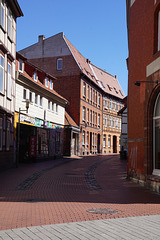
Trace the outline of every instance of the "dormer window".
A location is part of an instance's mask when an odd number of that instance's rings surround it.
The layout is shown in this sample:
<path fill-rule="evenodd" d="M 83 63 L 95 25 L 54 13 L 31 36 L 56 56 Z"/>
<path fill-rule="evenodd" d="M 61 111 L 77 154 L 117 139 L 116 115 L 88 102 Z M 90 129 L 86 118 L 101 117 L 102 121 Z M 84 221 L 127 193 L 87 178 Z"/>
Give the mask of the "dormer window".
<path fill-rule="evenodd" d="M 62 59 L 60 58 L 58 59 L 57 60 L 57 70 L 62 70 Z"/>
<path fill-rule="evenodd" d="M 19 60 L 19 72 L 22 72 L 23 74 L 23 61 Z"/>
<path fill-rule="evenodd" d="M 45 80 L 45 85 L 48 89 L 48 83 L 49 81 L 47 77 Z"/>
<path fill-rule="evenodd" d="M 50 80 L 50 89 L 53 90 L 53 82 L 54 81 Z"/>
<path fill-rule="evenodd" d="M 33 78 L 36 82 L 37 80 L 37 73 L 34 73 Z"/>

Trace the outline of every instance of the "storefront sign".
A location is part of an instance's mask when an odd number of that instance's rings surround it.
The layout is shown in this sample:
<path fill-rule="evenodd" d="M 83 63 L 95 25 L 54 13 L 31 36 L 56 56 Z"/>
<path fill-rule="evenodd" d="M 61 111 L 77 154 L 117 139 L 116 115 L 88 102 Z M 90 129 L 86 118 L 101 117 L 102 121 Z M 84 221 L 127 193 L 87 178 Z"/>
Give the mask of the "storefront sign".
<path fill-rule="evenodd" d="M 20 122 L 28 123 L 34 125 L 35 125 L 35 119 L 31 117 L 24 115 L 20 114 Z"/>
<path fill-rule="evenodd" d="M 30 139 L 30 157 L 35 157 L 36 155 L 36 137 L 35 136 L 31 136 Z"/>

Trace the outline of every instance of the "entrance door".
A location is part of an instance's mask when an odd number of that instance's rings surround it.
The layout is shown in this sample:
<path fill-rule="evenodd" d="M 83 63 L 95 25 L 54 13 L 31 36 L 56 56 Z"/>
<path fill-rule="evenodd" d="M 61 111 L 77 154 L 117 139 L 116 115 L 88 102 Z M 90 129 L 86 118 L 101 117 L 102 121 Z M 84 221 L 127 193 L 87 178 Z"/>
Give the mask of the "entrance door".
<path fill-rule="evenodd" d="M 100 134 L 98 134 L 97 139 L 97 152 L 100 153 Z"/>
<path fill-rule="evenodd" d="M 92 153 L 92 132 L 90 132 L 90 153 Z"/>
<path fill-rule="evenodd" d="M 154 153 L 153 158 L 153 174 L 155 175 L 159 175 L 160 177 L 160 92 L 155 103 L 154 113 L 153 118 L 153 155 Z"/>
<path fill-rule="evenodd" d="M 117 137 L 115 136 L 113 136 L 113 153 L 117 153 Z"/>

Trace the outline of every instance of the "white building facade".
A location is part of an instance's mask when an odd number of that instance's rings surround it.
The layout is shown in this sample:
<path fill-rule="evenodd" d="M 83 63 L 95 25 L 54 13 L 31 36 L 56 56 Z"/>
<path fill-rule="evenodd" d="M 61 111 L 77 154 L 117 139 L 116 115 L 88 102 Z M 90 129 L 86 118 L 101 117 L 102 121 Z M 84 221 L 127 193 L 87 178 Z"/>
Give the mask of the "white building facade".
<path fill-rule="evenodd" d="M 14 122 L 15 100 L 15 66 L 16 60 L 15 62 L 16 56 L 16 18 L 24 15 L 23 14 L 18 4 L 17 0 L 7 1 L 9 0 L 0 0 L 0 168 L 11 166 L 15 163 L 14 152 L 15 147 L 14 144 Z"/>

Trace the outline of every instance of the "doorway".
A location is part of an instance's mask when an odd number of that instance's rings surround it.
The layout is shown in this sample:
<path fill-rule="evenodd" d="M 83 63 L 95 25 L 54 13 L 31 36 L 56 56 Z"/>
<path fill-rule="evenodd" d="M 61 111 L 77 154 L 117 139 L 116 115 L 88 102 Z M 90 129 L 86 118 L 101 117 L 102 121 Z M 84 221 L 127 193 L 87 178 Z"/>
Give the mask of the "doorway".
<path fill-rule="evenodd" d="M 113 136 L 113 153 L 117 153 L 117 136 Z"/>

